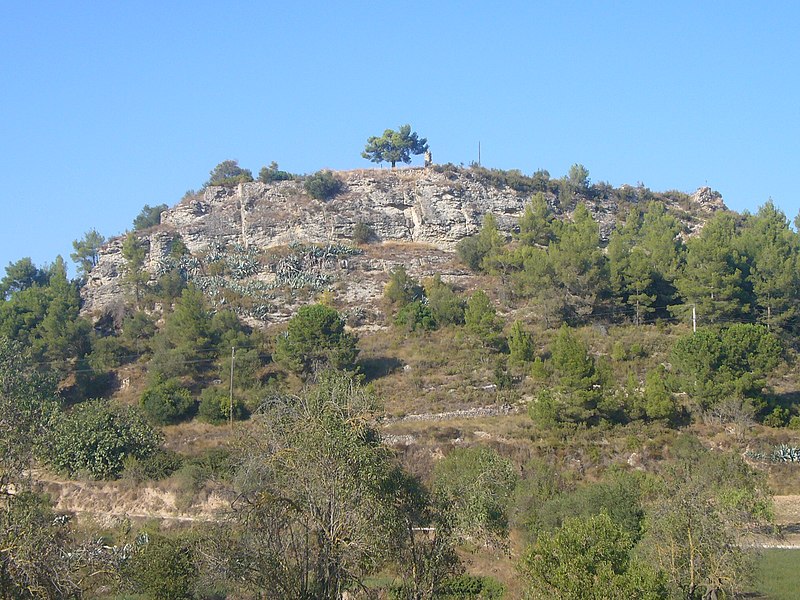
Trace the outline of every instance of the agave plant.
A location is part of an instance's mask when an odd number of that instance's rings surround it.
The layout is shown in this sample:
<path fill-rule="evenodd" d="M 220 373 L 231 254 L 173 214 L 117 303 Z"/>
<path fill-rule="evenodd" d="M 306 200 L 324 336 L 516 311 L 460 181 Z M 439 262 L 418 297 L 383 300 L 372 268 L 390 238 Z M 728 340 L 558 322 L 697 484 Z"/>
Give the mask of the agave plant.
<path fill-rule="evenodd" d="M 774 449 L 772 453 L 772 462 L 800 462 L 800 448 L 799 448 L 785 444 L 782 444 Z"/>

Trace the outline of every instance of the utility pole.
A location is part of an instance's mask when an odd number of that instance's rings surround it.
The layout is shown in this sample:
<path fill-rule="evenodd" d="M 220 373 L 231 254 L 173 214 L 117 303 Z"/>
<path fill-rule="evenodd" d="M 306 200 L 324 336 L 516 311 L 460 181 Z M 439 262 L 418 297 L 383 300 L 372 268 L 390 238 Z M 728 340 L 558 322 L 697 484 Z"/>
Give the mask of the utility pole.
<path fill-rule="evenodd" d="M 233 388 L 234 374 L 235 352 L 235 346 L 232 346 L 231 361 L 230 384 L 229 407 L 229 424 L 232 429 L 233 426 Z"/>
<path fill-rule="evenodd" d="M 694 303 L 692 306 L 692 323 L 693 333 L 696 333 L 697 326 L 696 323 L 696 306 Z"/>
<path fill-rule="evenodd" d="M 481 143 L 479 139 L 478 146 L 478 166 L 481 166 Z"/>

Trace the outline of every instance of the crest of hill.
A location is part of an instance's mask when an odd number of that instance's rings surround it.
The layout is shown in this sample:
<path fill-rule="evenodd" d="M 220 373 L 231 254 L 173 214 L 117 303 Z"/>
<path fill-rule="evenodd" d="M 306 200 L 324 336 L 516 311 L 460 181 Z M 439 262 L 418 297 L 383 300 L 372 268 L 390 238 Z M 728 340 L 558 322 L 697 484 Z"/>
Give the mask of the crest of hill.
<path fill-rule="evenodd" d="M 563 181 L 529 178 L 516 171 L 491 170 L 479 167 L 459 168 L 448 164 L 424 168 L 354 170 L 336 173 L 343 183 L 342 191 L 330 200 L 319 200 L 306 193 L 301 179 L 270 183 L 248 182 L 229 187 L 209 186 L 162 213 L 160 225 L 135 234 L 147 250 L 145 267 L 154 282 L 176 240 L 181 239 L 192 257 L 201 258 L 221 249 L 235 247 L 253 254 L 296 244 L 352 245 L 356 227 L 368 226 L 378 247 L 393 243 L 422 245 L 414 251 L 422 275 L 440 272 L 460 240 L 477 233 L 487 212 L 495 215 L 500 230 L 510 236 L 533 193 L 542 192 L 556 217 L 567 220 L 578 203 L 585 203 L 599 225 L 604 240 L 633 205 L 653 201 L 662 202 L 683 224 L 687 236 L 699 229 L 712 212 L 726 209 L 719 193 L 703 187 L 690 196 L 679 192 L 654 193 L 642 186 L 616 188 L 602 183 L 565 193 Z M 100 257 L 83 290 L 84 313 L 97 316 L 120 304 L 125 293 L 123 282 L 125 263 L 122 252 L 123 237 L 110 240 L 100 253 Z M 367 270 L 384 272 L 394 264 L 404 264 L 402 248 L 395 248 L 394 258 L 371 260 L 371 251 L 359 259 Z M 274 272 L 252 273 L 250 278 L 275 286 Z"/>

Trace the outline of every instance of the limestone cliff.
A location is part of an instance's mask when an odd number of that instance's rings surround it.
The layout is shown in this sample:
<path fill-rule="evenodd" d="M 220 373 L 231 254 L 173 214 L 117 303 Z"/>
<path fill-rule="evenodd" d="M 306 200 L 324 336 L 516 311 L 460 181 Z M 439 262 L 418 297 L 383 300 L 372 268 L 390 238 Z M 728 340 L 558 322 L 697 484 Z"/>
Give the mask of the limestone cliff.
<path fill-rule="evenodd" d="M 456 242 L 479 231 L 485 213 L 495 214 L 500 230 L 511 233 L 531 194 L 487 181 L 478 170 L 458 168 L 433 169 L 363 170 L 337 173 L 345 182 L 344 191 L 328 202 L 309 197 L 300 181 L 286 181 L 269 184 L 254 182 L 231 187 L 209 187 L 161 214 L 161 225 L 136 234 L 147 249 L 146 267 L 153 279 L 169 265 L 172 243 L 179 237 L 188 249 L 192 259 L 181 267 L 197 276 L 197 282 L 213 297 L 225 283 L 206 275 L 202 265 L 221 259 L 221 249 L 234 248 L 234 263 L 253 266 L 232 286 L 239 294 L 257 290 L 271 305 L 258 319 L 277 318 L 286 313 L 275 290 L 280 286 L 282 269 L 305 273 L 332 269 L 340 273 L 323 277 L 329 284 L 338 279 L 353 280 L 352 271 L 382 273 L 395 264 L 403 264 L 423 275 L 450 269 L 451 279 L 467 274 L 452 262 Z M 104 247 L 83 291 L 84 313 L 96 316 L 113 310 L 124 296 L 122 238 L 115 238 Z M 359 222 L 371 227 L 383 251 L 343 257 L 335 251 L 322 257 L 301 252 L 290 260 L 284 253 L 271 262 L 258 254 L 294 244 L 348 245 Z M 587 195 L 584 200 L 607 237 L 624 208 L 619 201 L 600 194 Z M 718 193 L 705 188 L 687 200 L 696 213 L 708 213 L 724 207 Z M 349 289 L 349 298 L 358 304 L 380 292 L 381 277 L 362 277 L 361 290 Z M 555 192 L 545 194 L 554 213 L 561 218 L 569 218 L 570 207 L 561 207 Z M 675 200 L 661 199 L 678 213 L 688 215 L 687 208 Z M 636 188 L 629 188 L 626 203 L 638 201 Z M 697 219 L 684 218 L 688 231 L 698 226 Z"/>

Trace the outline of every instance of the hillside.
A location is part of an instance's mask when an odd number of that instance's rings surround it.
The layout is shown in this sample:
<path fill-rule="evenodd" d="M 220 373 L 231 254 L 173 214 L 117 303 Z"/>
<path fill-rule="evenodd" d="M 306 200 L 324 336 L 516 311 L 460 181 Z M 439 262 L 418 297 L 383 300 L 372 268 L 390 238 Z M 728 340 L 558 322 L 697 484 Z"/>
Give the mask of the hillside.
<path fill-rule="evenodd" d="M 800 298 L 800 236 L 771 202 L 752 215 L 727 212 L 720 196 L 706 187 L 690 195 L 485 169 L 446 167 L 325 173 L 337 192 L 316 199 L 307 184 L 318 174 L 273 182 L 210 186 L 169 208 L 143 209 L 146 224 L 95 249 L 85 238 L 84 281 L 68 280 L 64 262 L 39 269 L 26 258 L 7 267 L 0 307 L 0 459 L 1 490 L 9 489 L 6 517 L 21 527 L 32 513 L 52 552 L 66 546 L 79 561 L 64 567 L 88 597 L 115 598 L 180 582 L 182 598 L 253 598 L 266 589 L 280 597 L 373 598 L 454 599 L 552 597 L 556 588 L 615 590 L 616 597 L 696 597 L 695 580 L 716 594 L 746 591 L 753 546 L 794 548 L 800 475 L 800 373 L 797 360 Z M 686 568 L 669 557 L 695 540 L 694 522 L 702 523 L 702 566 Z M 613 545 L 613 566 L 583 543 Z M 336 572 L 320 574 L 325 564 L 333 555 Z M 585 551 L 601 563 L 581 567 Z M 609 574 L 599 584 L 592 575 L 598 567 Z M 565 579 L 553 584 L 547 575 L 557 570 Z"/>

